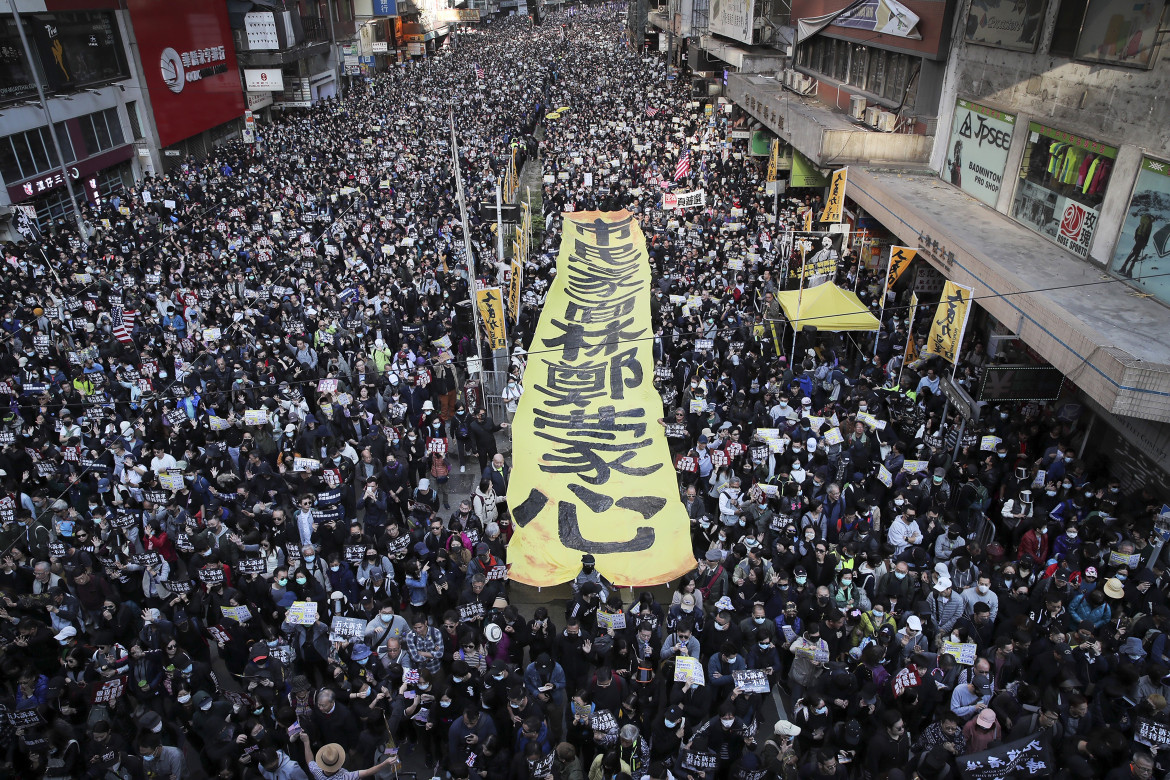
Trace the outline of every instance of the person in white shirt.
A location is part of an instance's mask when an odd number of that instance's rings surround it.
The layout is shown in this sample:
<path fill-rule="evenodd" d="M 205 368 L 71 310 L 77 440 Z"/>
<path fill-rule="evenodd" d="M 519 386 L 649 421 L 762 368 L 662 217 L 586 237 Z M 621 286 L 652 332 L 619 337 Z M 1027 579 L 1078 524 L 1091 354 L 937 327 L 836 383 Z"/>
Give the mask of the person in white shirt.
<path fill-rule="evenodd" d="M 164 448 L 160 445 L 156 445 L 153 449 L 154 456 L 150 463 L 150 471 L 160 475 L 168 470 L 177 468 L 177 462 L 174 457 L 164 451 Z"/>
<path fill-rule="evenodd" d="M 923 537 L 916 520 L 913 509 L 906 508 L 904 512 L 897 516 L 890 527 L 887 536 L 887 541 L 894 549 L 895 557 L 904 552 L 909 546 L 922 543 Z"/>

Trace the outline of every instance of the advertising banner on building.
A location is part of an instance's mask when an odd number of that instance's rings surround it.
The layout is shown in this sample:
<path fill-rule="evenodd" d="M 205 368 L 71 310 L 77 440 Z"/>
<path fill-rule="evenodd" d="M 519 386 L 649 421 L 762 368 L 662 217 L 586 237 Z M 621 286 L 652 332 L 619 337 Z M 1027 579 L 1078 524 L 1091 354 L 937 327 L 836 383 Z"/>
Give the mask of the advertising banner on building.
<path fill-rule="evenodd" d="M 956 105 L 945 166 L 942 174 L 943 178 L 984 203 L 994 208 L 1000 193 L 1015 124 L 1015 116 L 960 99 Z"/>
<path fill-rule="evenodd" d="M 951 281 L 947 281 L 934 317 L 926 344 L 925 351 L 943 358 L 950 363 L 955 363 L 961 344 L 970 306 L 971 288 L 963 286 Z"/>
<path fill-rule="evenodd" d="M 266 91 L 284 91 L 283 75 L 281 69 L 245 69 L 243 72 L 244 76 L 245 88 L 249 91 L 259 92 Z"/>
<path fill-rule="evenodd" d="M 1011 214 L 1015 219 L 1082 259 L 1088 257 L 1099 214 L 1099 207 L 1105 196 L 1117 152 L 1117 148 L 1033 122 L 1029 124 L 1029 138 Z"/>
<path fill-rule="evenodd" d="M 687 515 L 682 506 L 664 429 L 658 423 L 663 403 L 653 385 L 654 369 L 650 307 L 650 268 L 645 238 L 635 218 L 625 212 L 581 212 L 566 215 L 555 277 L 538 323 L 525 374 L 525 388 L 514 422 L 513 450 L 530 455 L 513 469 L 507 497 L 516 529 L 509 546 L 511 579 L 538 587 L 567 583 L 580 571 L 582 554 L 594 555 L 598 570 L 615 585 L 648 586 L 676 579 L 694 566 Z"/>
<path fill-rule="evenodd" d="M 1170 162 L 1147 157 L 1143 159 L 1112 259 L 1111 268 L 1114 272 L 1140 285 L 1164 302 L 1170 302 L 1170 277 L 1165 276 L 1163 261 L 1170 256 Z"/>
<path fill-rule="evenodd" d="M 823 211 L 819 221 L 833 223 L 838 223 L 842 220 L 847 181 L 847 168 L 843 168 L 833 172 Z"/>
<path fill-rule="evenodd" d="M 752 44 L 752 18 L 754 7 L 754 0 L 711 0 L 709 14 L 709 32 L 726 36 L 744 43 Z"/>
<path fill-rule="evenodd" d="M 1146 0 L 1140 3 L 1129 0 L 1089 0 L 1076 49 L 1076 58 L 1097 62 L 1150 69 L 1153 64 L 1153 55 L 1157 48 L 1159 29 L 1165 3 L 1161 0 Z"/>
<path fill-rule="evenodd" d="M 919 18 L 913 11 L 895 0 L 866 0 L 832 20 L 832 26 L 859 29 L 918 40 L 922 37 L 916 28 Z"/>
<path fill-rule="evenodd" d="M 1048 0 L 973 0 L 969 10 L 965 33 L 966 40 L 973 43 L 1020 51 L 1035 52 Z"/>
<path fill-rule="evenodd" d="M 161 145 L 168 146 L 242 116 L 245 105 L 227 12 L 227 4 L 194 0 L 128 0 L 128 7 L 137 40 Z"/>
<path fill-rule="evenodd" d="M 272 11 L 254 11 L 245 14 L 245 30 L 249 50 L 275 50 L 280 48 L 275 15 Z"/>

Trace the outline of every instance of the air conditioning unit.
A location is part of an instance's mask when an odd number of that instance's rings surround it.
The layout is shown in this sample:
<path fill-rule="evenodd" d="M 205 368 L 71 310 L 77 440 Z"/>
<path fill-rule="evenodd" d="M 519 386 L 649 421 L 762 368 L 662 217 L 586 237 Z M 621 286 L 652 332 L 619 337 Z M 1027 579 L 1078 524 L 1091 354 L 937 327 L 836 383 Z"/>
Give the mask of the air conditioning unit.
<path fill-rule="evenodd" d="M 877 125 L 878 119 L 881 112 L 880 108 L 876 106 L 870 106 L 865 109 L 865 114 L 864 123 L 872 127 Z"/>
<path fill-rule="evenodd" d="M 817 84 L 816 79 L 812 76 L 801 74 L 801 82 L 797 89 L 800 94 L 807 95 L 815 91 Z"/>
<path fill-rule="evenodd" d="M 879 114 L 876 126 L 879 131 L 886 132 L 894 132 L 896 116 L 894 113 L 886 111 L 881 111 Z"/>
<path fill-rule="evenodd" d="M 784 70 L 782 76 L 782 80 L 783 86 L 788 88 L 792 88 L 792 84 L 795 71 L 788 69 L 790 70 Z"/>
<path fill-rule="evenodd" d="M 854 95 L 850 97 L 850 114 L 853 119 L 860 122 L 864 120 L 866 111 L 866 101 L 865 97 L 858 95 Z"/>

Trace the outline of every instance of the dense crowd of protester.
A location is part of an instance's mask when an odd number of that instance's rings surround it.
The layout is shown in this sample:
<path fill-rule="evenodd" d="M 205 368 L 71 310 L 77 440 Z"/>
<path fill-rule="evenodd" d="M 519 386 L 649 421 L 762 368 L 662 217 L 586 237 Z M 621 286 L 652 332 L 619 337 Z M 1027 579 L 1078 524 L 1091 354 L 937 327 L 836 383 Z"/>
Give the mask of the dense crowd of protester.
<path fill-rule="evenodd" d="M 692 96 L 685 74 L 668 81 L 661 58 L 630 51 L 613 6 L 463 30 L 451 46 L 260 129 L 256 145 L 228 144 L 89 209 L 85 240 L 62 223 L 36 243 L 7 245 L 0 368 L 4 381 L 0 511 L 11 543 L 0 560 L 0 772 L 19 778 L 300 778 L 392 776 L 412 764 L 456 780 L 778 780 L 951 778 L 1022 740 L 1031 756 L 1016 776 L 1143 779 L 1167 770 L 1158 735 L 1170 735 L 1166 581 L 1155 524 L 1159 496 L 1080 456 L 1084 427 L 1056 404 L 990 404 L 965 424 L 938 391 L 944 374 L 971 389 L 992 358 L 972 339 L 956 368 L 925 356 L 903 364 L 908 339 L 923 346 L 930 318 L 907 311 L 900 287 L 883 296 L 883 268 L 858 262 L 838 238 L 835 279 L 882 315 L 880 332 L 861 341 L 824 333 L 792 342 L 774 294 L 794 286 L 791 232 L 816 195 L 766 196 L 763 164 L 728 132 L 747 125 L 731 104 Z M 470 242 L 483 283 L 505 280 L 491 223 L 478 215 L 513 158 L 542 167 L 540 240 L 525 264 L 523 304 L 503 400 L 514 413 L 532 330 L 553 276 L 563 211 L 630 209 L 643 225 L 654 269 L 655 379 L 698 565 L 667 591 L 610 584 L 587 554 L 568 598 L 520 613 L 507 583 L 509 462 L 496 442 L 507 421 L 493 420 L 467 380 L 477 345 L 466 300 L 470 283 L 451 165 L 452 117 L 472 213 Z M 664 211 L 661 194 L 703 190 L 702 207 Z M 689 171 L 676 167 L 683 148 L 693 149 Z"/>

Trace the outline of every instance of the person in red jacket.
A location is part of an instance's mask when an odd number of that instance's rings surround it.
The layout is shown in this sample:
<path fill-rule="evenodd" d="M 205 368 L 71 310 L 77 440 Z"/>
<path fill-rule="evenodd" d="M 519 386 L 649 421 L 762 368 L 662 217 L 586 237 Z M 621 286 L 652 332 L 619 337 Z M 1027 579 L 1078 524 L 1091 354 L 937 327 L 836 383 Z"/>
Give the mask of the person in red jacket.
<path fill-rule="evenodd" d="M 1039 568 L 1045 567 L 1049 556 L 1050 546 L 1047 524 L 1047 518 L 1038 518 L 1030 529 L 1022 537 L 1017 550 L 1017 560 L 1030 560 Z"/>

